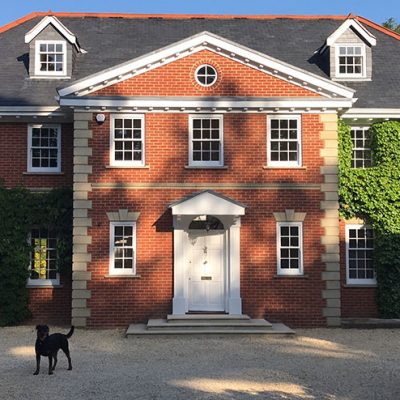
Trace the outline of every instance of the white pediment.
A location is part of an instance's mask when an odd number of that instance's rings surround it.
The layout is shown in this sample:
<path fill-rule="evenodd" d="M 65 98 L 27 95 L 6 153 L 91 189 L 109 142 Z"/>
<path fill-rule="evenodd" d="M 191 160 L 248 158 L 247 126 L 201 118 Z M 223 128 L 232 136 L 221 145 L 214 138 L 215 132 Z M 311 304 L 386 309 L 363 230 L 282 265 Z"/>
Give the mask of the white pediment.
<path fill-rule="evenodd" d="M 210 190 L 199 192 L 184 198 L 170 205 L 173 215 L 212 215 L 216 216 L 229 215 L 240 216 L 245 214 L 245 206 L 238 202 L 225 196 Z"/>
<path fill-rule="evenodd" d="M 375 36 L 370 33 L 363 25 L 355 19 L 347 19 L 340 27 L 327 38 L 326 45 L 331 47 L 347 30 L 351 28 L 355 30 L 370 46 L 376 46 L 376 40 Z"/>
<path fill-rule="evenodd" d="M 94 74 L 73 83 L 69 86 L 57 90 L 61 97 L 72 95 L 80 97 L 147 72 L 180 59 L 204 50 L 208 50 L 257 70 L 311 91 L 327 98 L 338 97 L 353 98 L 355 91 L 338 83 L 316 75 L 297 67 L 216 35 L 209 32 L 203 32 L 168 46 Z"/>
<path fill-rule="evenodd" d="M 76 47 L 77 51 L 81 51 L 77 38 L 71 31 L 54 16 L 46 16 L 25 35 L 25 43 L 29 43 L 41 32 L 49 25 L 51 25 L 67 40 Z"/>

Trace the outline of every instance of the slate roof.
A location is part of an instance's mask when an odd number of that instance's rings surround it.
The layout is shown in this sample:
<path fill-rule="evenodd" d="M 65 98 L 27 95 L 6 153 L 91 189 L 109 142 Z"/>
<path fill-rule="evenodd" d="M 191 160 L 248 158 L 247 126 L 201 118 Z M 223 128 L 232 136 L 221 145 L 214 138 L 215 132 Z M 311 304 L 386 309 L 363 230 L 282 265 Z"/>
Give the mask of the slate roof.
<path fill-rule="evenodd" d="M 255 19 L 237 18 L 138 18 L 82 17 L 65 17 L 55 14 L 60 21 L 72 32 L 76 35 L 82 47 L 87 53 L 78 55 L 71 80 L 29 80 L 27 68 L 29 46 L 24 43 L 24 35 L 44 17 L 36 17 L 0 33 L 0 106 L 13 106 L 24 105 L 45 106 L 56 105 L 56 88 L 68 85 L 75 81 L 102 70 L 130 60 L 204 31 L 210 32 L 323 77 L 328 78 L 317 52 L 324 45 L 326 38 L 330 35 L 343 23 L 343 19 L 325 17 L 320 19 L 294 18 Z M 400 108 L 400 41 L 370 26 L 365 27 L 377 38 L 377 45 L 373 49 L 373 80 L 369 82 L 356 82 L 342 83 L 357 90 L 355 97 L 359 99 L 354 106 L 358 108 Z"/>

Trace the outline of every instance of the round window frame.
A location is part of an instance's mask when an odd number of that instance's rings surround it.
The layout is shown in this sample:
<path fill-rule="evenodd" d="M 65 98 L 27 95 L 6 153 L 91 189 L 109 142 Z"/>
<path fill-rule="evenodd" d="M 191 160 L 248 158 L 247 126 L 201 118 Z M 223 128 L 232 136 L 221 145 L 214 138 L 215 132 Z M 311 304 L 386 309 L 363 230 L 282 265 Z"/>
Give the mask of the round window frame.
<path fill-rule="evenodd" d="M 209 64 L 202 64 L 196 68 L 195 73 L 195 77 L 196 83 L 203 87 L 207 88 L 212 86 L 215 85 L 218 79 L 218 72 L 216 68 L 213 65 Z M 215 78 L 212 83 L 208 84 L 200 82 L 199 78 L 198 77 L 199 70 L 204 67 L 211 67 L 215 72 Z"/>

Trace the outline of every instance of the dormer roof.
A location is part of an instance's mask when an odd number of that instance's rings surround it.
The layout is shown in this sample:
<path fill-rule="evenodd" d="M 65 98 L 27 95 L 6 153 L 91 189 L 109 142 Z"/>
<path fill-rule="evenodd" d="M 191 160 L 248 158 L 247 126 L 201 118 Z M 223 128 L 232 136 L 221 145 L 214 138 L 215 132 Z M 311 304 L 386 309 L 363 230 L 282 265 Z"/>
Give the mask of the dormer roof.
<path fill-rule="evenodd" d="M 25 43 L 29 43 L 41 32 L 49 25 L 51 25 L 69 42 L 76 47 L 77 52 L 81 52 L 82 50 L 79 45 L 77 38 L 71 31 L 54 16 L 46 16 L 36 25 L 28 32 L 25 35 Z"/>
<path fill-rule="evenodd" d="M 341 24 L 338 29 L 333 32 L 326 40 L 326 45 L 329 46 L 333 45 L 337 40 L 339 38 L 350 28 L 354 29 L 370 46 L 376 46 L 376 40 L 375 36 L 371 34 L 368 30 L 355 19 L 351 18 L 352 19 L 348 19 Z"/>

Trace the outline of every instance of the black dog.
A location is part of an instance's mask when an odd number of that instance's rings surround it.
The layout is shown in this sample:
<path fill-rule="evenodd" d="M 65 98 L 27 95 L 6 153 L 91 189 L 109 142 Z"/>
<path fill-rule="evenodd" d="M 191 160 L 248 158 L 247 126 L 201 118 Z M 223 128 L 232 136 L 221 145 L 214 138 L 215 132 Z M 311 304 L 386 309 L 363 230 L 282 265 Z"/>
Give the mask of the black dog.
<path fill-rule="evenodd" d="M 64 352 L 68 360 L 68 370 L 72 370 L 72 365 L 69 351 L 68 340 L 72 335 L 74 331 L 74 327 L 73 325 L 67 335 L 56 333 L 49 336 L 49 327 L 46 325 L 36 325 L 37 333 L 37 339 L 35 344 L 36 360 L 36 370 L 33 375 L 38 375 L 40 368 L 40 357 L 43 356 L 48 357 L 49 361 L 49 375 L 52 375 L 57 363 L 57 354 L 60 349 Z"/>

